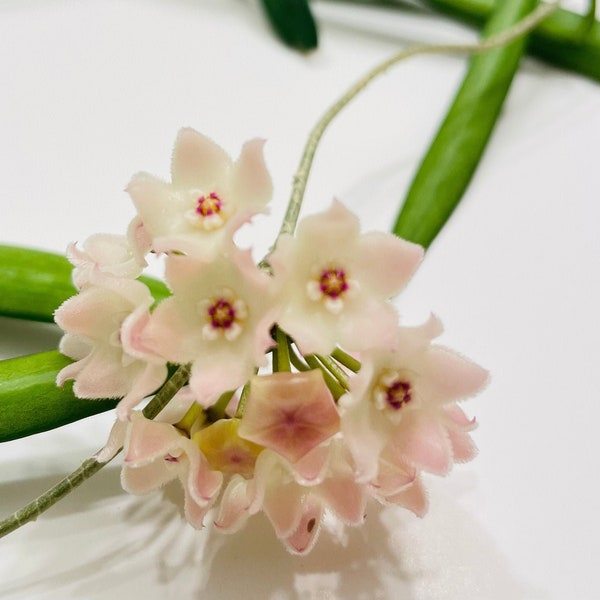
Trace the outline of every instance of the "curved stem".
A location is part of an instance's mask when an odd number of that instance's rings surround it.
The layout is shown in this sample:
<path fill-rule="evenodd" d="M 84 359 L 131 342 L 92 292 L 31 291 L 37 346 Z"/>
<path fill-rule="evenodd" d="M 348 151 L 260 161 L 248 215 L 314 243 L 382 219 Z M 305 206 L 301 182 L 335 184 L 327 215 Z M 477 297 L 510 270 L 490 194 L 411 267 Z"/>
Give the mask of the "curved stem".
<path fill-rule="evenodd" d="M 105 466 L 122 449 L 118 449 L 108 460 L 101 462 L 95 457 L 88 458 L 73 472 L 43 494 L 5 519 L 0 522 L 0 539 L 25 524 L 35 519 L 89 478 Z M 190 365 L 181 365 L 173 375 L 163 386 L 142 412 L 146 418 L 152 419 L 156 417 L 177 392 L 189 380 L 190 370 Z"/>
<path fill-rule="evenodd" d="M 189 379 L 191 371 L 191 365 L 187 364 L 185 365 L 180 365 L 175 372 L 165 383 L 154 397 L 142 411 L 143 415 L 148 419 L 154 419 L 162 410 L 182 387 L 186 384 Z"/>
<path fill-rule="evenodd" d="M 547 4 L 541 5 L 516 24 L 503 32 L 476 43 L 454 44 L 434 44 L 418 45 L 402 50 L 374 68 L 361 78 L 352 86 L 327 110 L 314 127 L 310 134 L 302 155 L 299 166 L 294 176 L 291 197 L 279 232 L 269 254 L 273 252 L 280 237 L 285 234 L 293 234 L 299 215 L 312 163 L 319 143 L 324 133 L 332 121 L 343 109 L 348 104 L 375 79 L 397 63 L 414 56 L 428 54 L 454 54 L 477 53 L 501 47 L 529 32 L 548 16 L 558 5 L 560 1 L 556 0 Z M 261 264 L 268 264 L 268 254 Z"/>
<path fill-rule="evenodd" d="M 89 458 L 82 463 L 80 467 L 33 501 L 0 522 L 0 537 L 7 535 L 30 521 L 34 520 L 53 505 L 67 495 L 74 489 L 101 469 L 106 463 L 100 463 L 94 458 Z"/>

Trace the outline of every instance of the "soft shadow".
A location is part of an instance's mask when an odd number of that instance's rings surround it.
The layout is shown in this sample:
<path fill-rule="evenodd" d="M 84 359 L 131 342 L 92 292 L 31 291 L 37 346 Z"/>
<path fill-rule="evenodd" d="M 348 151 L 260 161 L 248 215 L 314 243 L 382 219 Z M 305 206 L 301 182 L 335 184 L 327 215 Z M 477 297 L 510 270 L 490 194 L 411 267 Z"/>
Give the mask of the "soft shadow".
<path fill-rule="evenodd" d="M 478 485 L 475 477 L 452 477 L 450 481 L 429 482 L 431 505 L 430 513 L 422 520 L 397 507 L 382 508 L 371 502 L 365 526 L 347 529 L 327 522 L 312 553 L 305 557 L 291 556 L 281 545 L 264 515 L 253 517 L 244 530 L 228 537 L 210 527 L 196 532 L 181 517 L 181 489 L 176 481 L 161 492 L 142 497 L 125 496 L 119 489 L 117 466 L 98 474 L 92 482 L 45 515 L 35 530 L 31 528 L 13 548 L 22 554 L 11 558 L 19 568 L 2 586 L 3 597 L 40 597 L 51 590 L 53 598 L 115 598 L 141 595 L 149 600 L 178 597 L 212 600 L 254 598 L 270 600 L 500 600 L 508 598 L 544 599 L 547 595 L 521 581 L 512 573 L 511 565 L 487 530 L 479 524 L 475 515 L 461 507 L 460 500 Z M 24 557 L 25 549 L 34 543 L 37 551 Z M 27 483 L 32 486 L 46 483 L 45 478 Z M 2 486 L 0 494 L 11 488 Z"/>
<path fill-rule="evenodd" d="M 302 557 L 290 555 L 276 538 L 268 520 L 262 515 L 252 518 L 244 530 L 231 536 L 225 536 L 213 530 L 209 535 L 204 561 L 208 568 L 208 578 L 196 591 L 195 598 L 211 599 L 244 597 L 248 581 L 252 581 L 252 590 L 258 597 L 283 599 L 332 598 L 364 600 L 388 598 L 382 578 L 383 573 L 392 572 L 397 576 L 396 591 L 398 600 L 409 600 L 413 598 L 410 580 L 402 578 L 402 567 L 389 544 L 390 534 L 381 521 L 379 507 L 372 506 L 366 524 L 361 527 L 322 531 L 316 546 L 308 556 Z"/>
<path fill-rule="evenodd" d="M 84 482 L 40 517 L 40 519 L 49 519 L 85 511 L 92 507 L 96 503 L 119 495 L 123 493 L 119 480 L 119 466 L 106 467 L 94 475 L 93 481 Z M 58 483 L 67 473 L 61 474 L 57 473 L 28 479 L 0 483 L 1 508 L 4 513 L 16 510 L 32 501 Z"/>
<path fill-rule="evenodd" d="M 0 339 L 2 343 L 0 350 L 0 358 L 9 358 L 31 354 L 37 352 L 56 349 L 62 335 L 62 331 L 55 325 L 51 323 L 44 323 L 5 317 L 0 317 Z"/>

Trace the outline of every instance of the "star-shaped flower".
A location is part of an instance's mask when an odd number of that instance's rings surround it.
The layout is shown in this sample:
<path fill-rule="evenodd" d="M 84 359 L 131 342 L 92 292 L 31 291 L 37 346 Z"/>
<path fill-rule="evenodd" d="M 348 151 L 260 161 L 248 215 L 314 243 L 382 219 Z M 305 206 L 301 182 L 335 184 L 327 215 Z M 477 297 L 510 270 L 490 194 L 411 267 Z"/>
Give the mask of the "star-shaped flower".
<path fill-rule="evenodd" d="M 418 327 L 399 327 L 396 331 L 396 351 L 372 350 L 361 354 L 362 365 L 358 374 L 350 380 L 350 393 L 339 399 L 342 416 L 341 430 L 357 466 L 357 479 L 368 483 L 377 477 L 381 452 L 389 446 L 394 449 L 387 457 L 436 474 L 444 474 L 450 469 L 454 460 L 463 461 L 473 457 L 475 450 L 468 433 L 474 426 L 474 422 L 468 420 L 455 402 L 476 394 L 487 382 L 488 374 L 485 370 L 458 354 L 444 347 L 430 343 L 442 332 L 440 320 L 432 316 L 425 324 Z"/>
<path fill-rule="evenodd" d="M 327 211 L 307 217 L 299 223 L 295 237 L 283 236 L 269 259 L 276 281 L 279 285 L 282 309 L 278 324 L 292 336 L 303 354 L 312 353 L 329 354 L 338 344 L 350 351 L 358 351 L 372 347 L 390 346 L 393 342 L 393 333 L 397 320 L 396 312 L 388 300 L 403 288 L 421 261 L 423 248 L 386 233 L 374 232 L 360 235 L 358 218 L 338 201 L 334 201 Z"/>
<path fill-rule="evenodd" d="M 203 257 L 212 257 L 218 254 L 222 243 L 231 240 L 233 233 L 254 214 L 263 211 L 272 194 L 272 184 L 264 163 L 262 152 L 263 143 L 260 139 L 246 142 L 237 161 L 233 162 L 222 148 L 206 137 L 190 128 L 180 130 L 175 144 L 171 165 L 172 183 L 166 183 L 144 172 L 134 176 L 127 189 L 137 209 L 145 234 L 141 234 L 136 224 L 138 239 L 149 239 L 152 249 L 157 252 L 177 251 Z"/>
<path fill-rule="evenodd" d="M 172 255 L 167 258 L 166 279 L 173 292 L 173 296 L 160 303 L 152 315 L 144 332 L 150 346 L 167 360 L 178 363 L 192 363 L 191 386 L 202 406 L 211 406 L 223 392 L 242 386 L 253 374 L 255 367 L 266 365 L 265 351 L 274 343 L 269 332 L 276 319 L 277 310 L 274 300 L 272 279 L 257 268 L 249 251 L 241 251 L 230 245 L 228 252 L 209 262 L 188 256 Z"/>

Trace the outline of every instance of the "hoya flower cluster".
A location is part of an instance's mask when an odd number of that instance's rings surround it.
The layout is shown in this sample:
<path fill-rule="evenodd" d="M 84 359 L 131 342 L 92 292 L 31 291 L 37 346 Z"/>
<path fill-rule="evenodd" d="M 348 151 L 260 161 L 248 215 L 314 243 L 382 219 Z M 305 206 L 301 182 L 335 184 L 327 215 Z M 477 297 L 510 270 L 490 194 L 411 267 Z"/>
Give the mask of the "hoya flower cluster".
<path fill-rule="evenodd" d="M 403 506 L 421 516 L 427 511 L 427 500 L 420 473 L 446 474 L 454 463 L 470 460 L 476 451 L 469 435 L 474 426 L 456 402 L 477 392 L 486 382 L 487 372 L 459 355 L 432 342 L 442 331 L 435 316 L 420 327 L 402 327 L 390 301 L 405 285 L 421 262 L 422 248 L 385 233 L 360 233 L 358 218 L 335 200 L 326 211 L 301 220 L 294 235 L 281 236 L 264 269 L 256 265 L 249 250 L 238 249 L 233 239 L 237 228 L 265 209 L 273 191 L 258 140 L 248 142 L 234 163 L 218 145 L 189 128 L 180 132 L 173 152 L 170 183 L 144 173 L 134 176 L 127 189 L 138 212 L 126 236 L 97 235 L 69 250 L 79 294 L 65 302 L 56 313 L 56 322 L 65 330 L 60 349 L 75 361 L 59 373 L 58 384 L 73 378 L 76 395 L 85 398 L 120 397 L 117 425 L 100 460 L 106 460 L 120 444 L 124 446 L 123 488 L 142 495 L 178 478 L 184 490 L 186 519 L 199 529 L 210 516 L 218 530 L 231 533 L 240 529 L 251 516 L 263 510 L 286 547 L 294 553 L 308 553 L 316 540 L 325 510 L 350 526 L 363 523 L 368 499 Z M 191 364 L 190 379 L 154 421 L 133 409 L 165 382 L 171 364 Z M 165 256 L 165 280 L 172 295 L 158 302 L 140 279 L 149 252 Z"/>

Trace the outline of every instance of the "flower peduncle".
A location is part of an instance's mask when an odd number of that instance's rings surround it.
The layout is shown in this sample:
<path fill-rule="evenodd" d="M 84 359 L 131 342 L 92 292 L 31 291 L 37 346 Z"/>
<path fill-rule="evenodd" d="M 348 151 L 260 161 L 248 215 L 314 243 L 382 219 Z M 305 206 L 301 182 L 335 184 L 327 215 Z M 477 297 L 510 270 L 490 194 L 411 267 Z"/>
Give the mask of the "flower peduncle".
<path fill-rule="evenodd" d="M 304 356 L 304 358 L 311 369 L 318 369 L 322 371 L 323 378 L 333 397 L 336 401 L 346 393 L 346 389 L 340 382 L 336 376 L 334 376 L 328 366 L 322 362 L 323 358 L 322 356 L 318 356 L 314 354 L 309 354 Z"/>
<path fill-rule="evenodd" d="M 19 528 L 27 523 L 36 519 L 43 513 L 110 462 L 122 449 L 122 447 L 107 460 L 101 463 L 96 457 L 87 458 L 76 470 L 31 502 L 0 522 L 0 538 Z M 154 419 L 179 390 L 187 383 L 190 373 L 190 365 L 180 365 L 173 375 L 166 382 L 142 412 L 147 419 Z"/>
<path fill-rule="evenodd" d="M 291 372 L 290 341 L 287 335 L 280 327 L 276 326 L 275 329 L 275 336 L 277 344 L 277 351 L 274 355 L 274 372 Z"/>
<path fill-rule="evenodd" d="M 475 54 L 502 47 L 529 32 L 547 17 L 559 4 L 561 0 L 554 0 L 546 4 L 541 5 L 513 26 L 500 33 L 479 42 L 460 44 L 431 44 L 417 45 L 404 49 L 373 68 L 348 89 L 322 116 L 312 130 L 306 144 L 298 167 L 293 179 L 292 191 L 279 232 L 267 255 L 261 262 L 261 268 L 268 270 L 268 257 L 274 251 L 281 236 L 294 233 L 302 204 L 306 187 L 312 164 L 318 145 L 327 128 L 337 115 L 361 92 L 375 79 L 397 64 L 411 57 L 426 54 Z"/>

